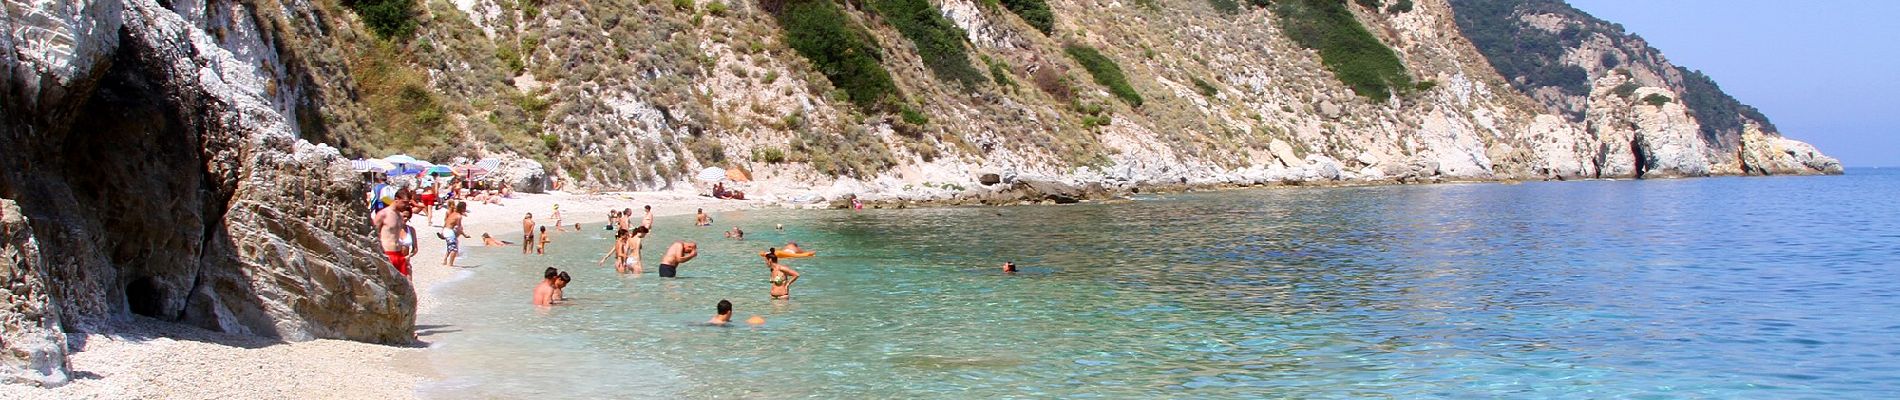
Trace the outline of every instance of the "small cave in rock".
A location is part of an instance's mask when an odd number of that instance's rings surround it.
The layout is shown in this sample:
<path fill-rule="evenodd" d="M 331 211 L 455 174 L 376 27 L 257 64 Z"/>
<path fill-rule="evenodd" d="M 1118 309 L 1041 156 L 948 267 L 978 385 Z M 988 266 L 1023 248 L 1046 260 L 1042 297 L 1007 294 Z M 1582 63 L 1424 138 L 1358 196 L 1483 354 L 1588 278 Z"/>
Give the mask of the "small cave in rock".
<path fill-rule="evenodd" d="M 167 294 L 151 277 L 144 277 L 132 281 L 125 288 L 126 303 L 131 313 L 152 317 L 163 317 Z"/>

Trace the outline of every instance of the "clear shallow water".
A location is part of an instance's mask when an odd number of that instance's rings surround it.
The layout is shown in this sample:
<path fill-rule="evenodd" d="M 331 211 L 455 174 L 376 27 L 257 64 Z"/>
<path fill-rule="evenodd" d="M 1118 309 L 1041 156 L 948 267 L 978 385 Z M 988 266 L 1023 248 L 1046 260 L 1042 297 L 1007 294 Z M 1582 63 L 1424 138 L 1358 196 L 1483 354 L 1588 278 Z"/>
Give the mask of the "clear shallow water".
<path fill-rule="evenodd" d="M 616 276 L 609 267 L 594 267 L 610 236 L 601 230 L 556 237 L 549 256 L 522 256 L 513 248 L 474 248 L 472 276 L 437 290 L 447 299 L 427 327 L 431 363 L 448 377 L 423 389 L 430 397 L 841 398 L 1147 397 L 1214 398 L 1516 397 L 1521 398 L 1876 398 L 1900 393 L 1900 188 L 1900 176 L 1888 170 L 1854 170 L 1850 176 L 1251 190 L 1141 198 L 1132 202 L 1067 206 L 844 211 L 773 210 L 718 214 L 715 228 L 691 228 L 689 217 L 661 218 L 647 250 L 649 269 L 672 239 L 698 239 L 705 255 L 681 268 L 681 279 Z M 769 301 L 766 269 L 754 254 L 791 238 L 821 254 L 787 262 L 804 274 L 789 301 Z M 544 266 L 573 270 L 572 304 L 538 313 L 527 299 Z M 765 327 L 700 328 L 720 298 L 734 301 L 738 320 L 757 314 L 769 320 Z M 751 233 L 743 243 L 719 238 L 733 224 Z M 1014 259 L 1026 272 L 1005 277 L 995 267 Z"/>

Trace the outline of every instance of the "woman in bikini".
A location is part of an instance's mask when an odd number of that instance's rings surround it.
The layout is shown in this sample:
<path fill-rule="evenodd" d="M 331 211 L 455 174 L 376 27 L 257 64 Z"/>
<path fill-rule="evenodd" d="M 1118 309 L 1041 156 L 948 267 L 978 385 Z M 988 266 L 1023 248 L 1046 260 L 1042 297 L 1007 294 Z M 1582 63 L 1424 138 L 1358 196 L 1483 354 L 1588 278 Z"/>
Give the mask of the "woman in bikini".
<path fill-rule="evenodd" d="M 769 281 L 771 285 L 770 294 L 773 299 L 789 299 L 789 286 L 799 278 L 800 274 L 795 270 L 778 262 L 777 249 L 768 249 L 765 255 L 766 264 L 771 274 Z"/>

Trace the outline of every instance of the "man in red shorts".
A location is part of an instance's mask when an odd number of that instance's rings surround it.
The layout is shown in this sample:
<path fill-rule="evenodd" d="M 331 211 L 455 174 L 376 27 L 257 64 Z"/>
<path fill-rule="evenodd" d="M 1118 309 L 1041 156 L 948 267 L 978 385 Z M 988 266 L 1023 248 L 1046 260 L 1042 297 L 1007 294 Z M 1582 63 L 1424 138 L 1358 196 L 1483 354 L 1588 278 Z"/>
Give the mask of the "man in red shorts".
<path fill-rule="evenodd" d="M 407 227 L 407 222 L 402 216 L 404 210 L 408 210 L 412 206 L 415 196 L 414 192 L 407 188 L 403 188 L 398 191 L 393 202 L 387 207 L 377 212 L 374 219 L 380 245 L 382 250 L 396 270 L 406 277 L 411 276 L 410 265 L 405 254 L 401 239 Z"/>

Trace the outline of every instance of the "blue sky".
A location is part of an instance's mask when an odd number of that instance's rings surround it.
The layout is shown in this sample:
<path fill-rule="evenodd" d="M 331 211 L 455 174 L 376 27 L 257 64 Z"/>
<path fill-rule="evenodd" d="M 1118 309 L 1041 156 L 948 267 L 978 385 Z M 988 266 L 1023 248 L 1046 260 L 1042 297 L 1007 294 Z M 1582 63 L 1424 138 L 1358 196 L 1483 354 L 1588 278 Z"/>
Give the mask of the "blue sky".
<path fill-rule="evenodd" d="M 1676 65 L 1704 71 L 1732 96 L 1763 111 L 1786 137 L 1809 142 L 1851 167 L 1900 166 L 1900 132 L 1894 120 L 1900 106 L 1900 36 L 1900 1 L 1838 0 L 1803 2 L 1755 0 L 1568 0 L 1574 6 L 1604 20 L 1622 24 L 1626 30 L 1642 36 Z"/>

